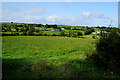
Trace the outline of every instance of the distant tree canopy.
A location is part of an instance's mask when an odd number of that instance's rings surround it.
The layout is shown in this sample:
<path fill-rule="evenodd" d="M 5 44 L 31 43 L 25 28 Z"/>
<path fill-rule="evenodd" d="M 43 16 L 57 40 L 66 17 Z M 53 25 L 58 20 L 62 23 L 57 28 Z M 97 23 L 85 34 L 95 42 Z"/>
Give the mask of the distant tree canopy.
<path fill-rule="evenodd" d="M 49 24 L 44 24 L 46 25 L 40 24 L 34 24 L 20 23 L 3 23 L 2 26 L 2 32 L 8 32 L 12 32 L 12 33 L 12 36 L 14 31 L 14 33 L 18 33 L 20 35 L 38 35 L 36 36 L 40 35 L 44 35 L 48 34 L 47 35 L 48 36 L 57 36 L 55 35 L 60 36 L 64 36 L 73 37 L 78 37 L 83 35 L 81 31 L 82 31 L 86 34 L 84 35 L 88 35 L 90 34 L 96 30 L 94 27 L 82 26 L 75 26 L 63 25 Z M 43 31 L 60 31 L 60 34 L 56 34 L 52 35 L 54 34 L 49 34 L 46 33 L 47 34 L 43 33 L 45 34 L 41 33 L 40 32 Z M 103 30 L 104 30 L 108 32 L 110 31 L 110 28 L 106 28 L 102 27 L 101 29 L 101 27 L 98 29 Z M 113 29 L 112 27 L 111 29 Z M 11 33 L 8 33 L 10 34 L 11 34 Z"/>
<path fill-rule="evenodd" d="M 86 31 L 85 29 L 85 35 L 88 35 L 92 33 L 92 30 L 91 29 L 87 29 Z"/>
<path fill-rule="evenodd" d="M 52 25 L 49 25 L 47 24 L 43 27 L 48 28 L 54 28 L 54 29 L 58 28 L 56 24 Z"/>

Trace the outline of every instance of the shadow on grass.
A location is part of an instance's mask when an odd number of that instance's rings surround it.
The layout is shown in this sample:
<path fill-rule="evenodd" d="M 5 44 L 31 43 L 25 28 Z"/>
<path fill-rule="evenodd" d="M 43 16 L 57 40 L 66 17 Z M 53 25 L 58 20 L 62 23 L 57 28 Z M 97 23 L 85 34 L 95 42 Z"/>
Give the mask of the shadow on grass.
<path fill-rule="evenodd" d="M 48 64 L 44 61 L 38 61 L 33 64 L 31 64 L 27 61 L 28 59 L 27 60 L 23 58 L 24 59 L 7 59 L 3 58 L 2 61 L 2 68 L 3 66 L 2 71 L 2 79 L 9 79 L 13 78 L 11 79 L 16 78 L 16 79 L 19 78 L 41 78 L 41 76 L 42 76 L 48 72 L 52 69 L 53 70 L 51 66 L 47 65 Z M 44 78 L 43 76 L 42 78 Z"/>
<path fill-rule="evenodd" d="M 36 63 L 30 64 L 27 62 L 26 63 L 26 59 L 4 59 L 3 57 L 2 61 L 3 71 L 2 70 L 3 74 L 3 79 L 8 78 L 6 79 L 11 78 L 30 78 L 34 79 L 32 78 L 47 79 L 71 79 L 73 78 L 77 80 L 85 78 L 85 79 L 88 78 L 104 78 L 104 71 L 99 70 L 91 65 L 88 60 L 84 60 L 74 59 L 70 61 L 65 63 L 65 64 L 58 65 L 48 64 L 47 63 L 45 60 L 39 61 L 34 62 Z"/>
<path fill-rule="evenodd" d="M 25 65 L 25 63 L 24 59 L 7 59 L 3 58 L 2 61 L 2 78 L 12 78 L 17 77 L 15 78 L 20 77 L 21 73 L 19 72 L 21 72 L 21 68 Z"/>

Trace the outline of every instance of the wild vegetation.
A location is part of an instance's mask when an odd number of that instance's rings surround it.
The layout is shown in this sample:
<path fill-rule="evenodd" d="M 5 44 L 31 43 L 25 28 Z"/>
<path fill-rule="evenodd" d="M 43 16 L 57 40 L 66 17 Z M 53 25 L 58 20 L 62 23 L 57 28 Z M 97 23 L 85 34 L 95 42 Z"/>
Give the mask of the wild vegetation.
<path fill-rule="evenodd" d="M 117 71 L 118 73 L 120 70 L 119 68 L 120 64 L 120 48 L 119 50 L 120 46 L 120 29 L 112 29 L 109 34 L 102 33 L 105 31 L 102 31 L 100 37 L 100 38 L 96 43 L 95 47 L 97 52 L 96 52 L 90 56 L 92 60 L 93 58 L 93 62 L 97 67 L 101 68 L 101 67 L 106 69 L 111 72 Z"/>

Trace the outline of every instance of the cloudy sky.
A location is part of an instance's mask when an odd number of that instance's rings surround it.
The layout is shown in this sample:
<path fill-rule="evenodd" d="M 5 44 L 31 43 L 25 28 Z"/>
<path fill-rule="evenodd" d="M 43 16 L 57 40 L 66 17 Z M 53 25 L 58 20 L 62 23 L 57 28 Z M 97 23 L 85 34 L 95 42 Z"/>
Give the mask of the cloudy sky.
<path fill-rule="evenodd" d="M 2 22 L 9 22 L 14 21 L 12 22 L 27 23 L 32 23 L 53 24 L 70 25 L 85 25 L 92 26 L 103 25 L 107 26 L 109 25 L 111 20 L 113 20 L 112 26 L 117 26 L 118 24 L 118 3 L 116 2 L 3 2 L 2 5 Z"/>

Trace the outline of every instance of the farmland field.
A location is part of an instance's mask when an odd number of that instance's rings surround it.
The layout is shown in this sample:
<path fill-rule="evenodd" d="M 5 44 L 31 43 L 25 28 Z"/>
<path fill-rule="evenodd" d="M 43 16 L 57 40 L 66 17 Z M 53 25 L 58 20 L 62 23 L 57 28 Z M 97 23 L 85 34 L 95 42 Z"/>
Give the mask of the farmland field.
<path fill-rule="evenodd" d="M 91 43 L 95 41 L 89 36 L 88 36 L 85 38 L 74 38 L 64 37 L 38 36 L 4 36 L 6 37 L 2 37 L 2 55 L 3 73 L 3 79 L 6 78 L 51 78 L 55 79 L 64 78 L 72 78 L 76 79 L 83 78 L 91 78 L 108 77 L 108 74 L 107 76 L 103 75 L 105 71 L 103 70 L 97 69 L 97 68 L 92 66 L 87 59 L 85 54 L 88 50 L 92 51 L 94 49 L 94 45 Z M 89 48 L 90 45 L 93 48 Z"/>
<path fill-rule="evenodd" d="M 93 41 L 93 39 L 88 40 L 88 38 L 77 38 L 59 37 L 50 37 L 40 36 L 42 37 L 30 36 L 11 36 L 9 37 L 3 37 L 2 40 L 3 43 L 2 47 L 3 65 L 3 78 L 15 78 L 13 77 L 22 78 L 32 78 L 43 77 L 41 78 L 48 77 L 56 78 L 63 77 L 75 77 L 75 75 L 76 73 L 83 72 L 81 71 L 85 68 L 89 69 L 90 65 L 87 64 L 89 63 L 82 63 L 83 69 L 81 69 L 80 68 L 80 62 L 86 61 L 85 60 L 86 56 L 84 55 L 84 51 L 87 50 Z M 85 77 L 84 74 L 81 74 L 82 77 Z M 76 70 L 79 69 L 81 70 Z M 72 75 L 73 73 L 74 75 Z"/>

